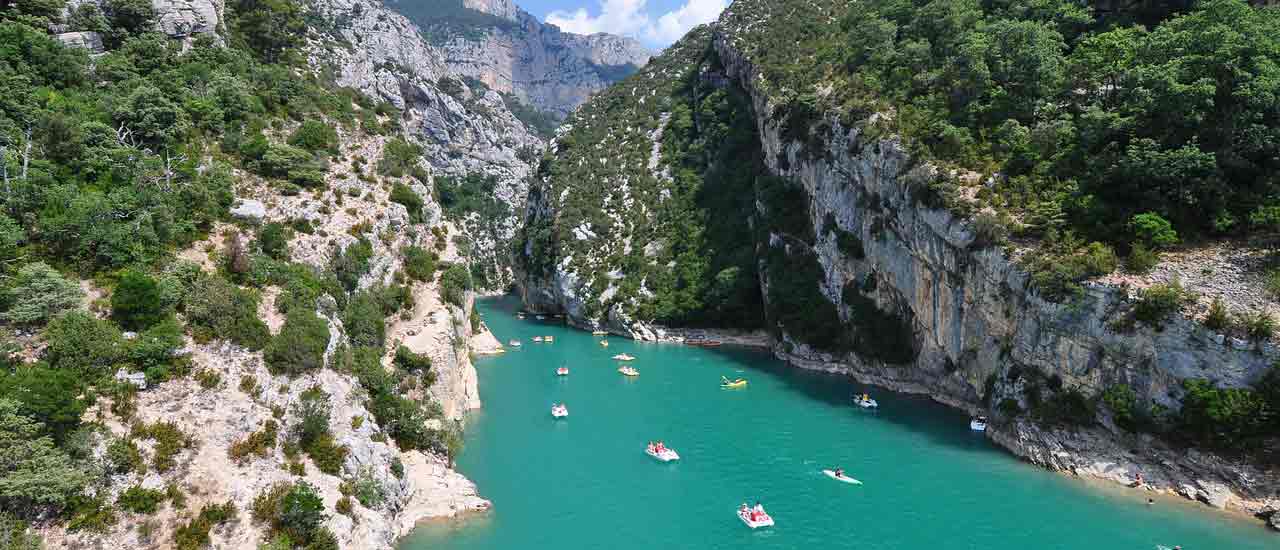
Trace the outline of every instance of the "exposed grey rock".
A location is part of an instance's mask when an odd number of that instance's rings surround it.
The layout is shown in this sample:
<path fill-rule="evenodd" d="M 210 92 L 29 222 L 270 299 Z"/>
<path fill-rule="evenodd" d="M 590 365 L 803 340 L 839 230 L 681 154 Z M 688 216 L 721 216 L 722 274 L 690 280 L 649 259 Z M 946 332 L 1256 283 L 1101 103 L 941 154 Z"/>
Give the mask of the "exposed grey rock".
<path fill-rule="evenodd" d="M 261 201 L 252 199 L 241 199 L 237 205 L 230 210 L 232 216 L 254 222 L 261 222 L 266 215 L 267 212 L 265 204 Z"/>
<path fill-rule="evenodd" d="M 56 38 L 63 44 L 70 47 L 82 48 L 88 50 L 91 55 L 103 53 L 105 50 L 102 38 L 99 33 L 90 31 L 84 31 L 80 32 L 67 32 L 56 35 Z"/>
<path fill-rule="evenodd" d="M 221 20 L 224 7 L 223 0 L 151 0 L 155 13 L 157 30 L 173 38 L 184 39 L 201 34 L 216 33 Z"/>
<path fill-rule="evenodd" d="M 453 72 L 479 80 L 494 90 L 513 94 L 533 106 L 563 118 L 591 95 L 645 65 L 652 53 L 634 39 L 602 33 L 586 36 L 563 32 L 556 26 L 544 23 L 516 7 L 508 0 L 467 0 L 468 5 L 511 21 L 510 25 L 455 32 L 442 44 L 445 62 Z M 447 33 L 447 28 L 432 29 L 432 33 Z"/>

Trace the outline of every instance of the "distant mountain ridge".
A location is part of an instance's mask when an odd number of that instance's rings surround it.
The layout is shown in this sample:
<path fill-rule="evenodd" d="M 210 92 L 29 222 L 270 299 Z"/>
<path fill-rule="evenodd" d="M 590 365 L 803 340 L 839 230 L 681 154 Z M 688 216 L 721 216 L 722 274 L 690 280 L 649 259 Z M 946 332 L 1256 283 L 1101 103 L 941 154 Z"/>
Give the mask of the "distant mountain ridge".
<path fill-rule="evenodd" d="M 652 53 L 634 39 L 601 33 L 586 36 L 564 32 L 554 25 L 544 23 L 509 0 L 398 0 L 387 2 L 389 7 L 405 15 L 419 25 L 427 39 L 441 51 L 450 70 L 457 74 L 474 79 L 499 92 L 512 96 L 557 120 L 562 119 L 596 92 L 630 75 L 647 63 Z"/>

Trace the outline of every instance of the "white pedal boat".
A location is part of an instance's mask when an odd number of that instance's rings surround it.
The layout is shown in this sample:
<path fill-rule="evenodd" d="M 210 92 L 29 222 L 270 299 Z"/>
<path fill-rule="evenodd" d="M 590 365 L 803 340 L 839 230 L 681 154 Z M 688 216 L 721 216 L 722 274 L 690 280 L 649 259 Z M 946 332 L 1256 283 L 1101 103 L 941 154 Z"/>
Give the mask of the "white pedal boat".
<path fill-rule="evenodd" d="M 867 394 L 855 398 L 854 403 L 858 406 L 865 409 L 873 409 L 878 408 L 878 402 L 874 399 L 870 398 Z"/>
<path fill-rule="evenodd" d="M 861 481 L 846 475 L 837 475 L 835 471 L 831 470 L 825 469 L 821 471 L 827 476 L 835 480 L 851 484 L 862 485 Z"/>
<path fill-rule="evenodd" d="M 554 418 L 566 418 L 568 414 L 567 406 L 561 405 L 552 406 L 551 413 Z"/>
<path fill-rule="evenodd" d="M 618 372 L 625 376 L 632 377 L 640 376 L 638 370 L 634 368 L 626 366 L 623 366 L 618 369 Z"/>
<path fill-rule="evenodd" d="M 970 420 L 970 429 L 975 432 L 985 432 L 987 428 L 988 422 L 986 416 L 980 416 Z"/>
<path fill-rule="evenodd" d="M 658 452 L 654 447 L 651 446 L 646 448 L 645 453 L 653 458 L 662 462 L 669 462 L 679 460 L 680 458 L 677 452 L 669 448 L 665 448 Z"/>
<path fill-rule="evenodd" d="M 569 369 L 566 367 L 561 367 L 556 370 L 556 374 L 559 376 L 567 376 L 569 373 Z"/>
<path fill-rule="evenodd" d="M 532 338 L 532 341 L 536 343 L 541 343 L 543 340 L 544 339 L 540 336 L 536 336 Z"/>
<path fill-rule="evenodd" d="M 636 358 L 627 354 L 624 353 L 613 356 L 612 359 L 620 361 L 632 361 L 636 359 Z"/>
<path fill-rule="evenodd" d="M 521 347 L 522 343 L 518 340 L 512 340 L 508 342 L 511 347 Z"/>
<path fill-rule="evenodd" d="M 755 529 L 762 527 L 770 527 L 774 526 L 774 520 L 766 513 L 760 513 L 757 517 L 757 519 L 752 519 L 750 510 L 744 511 L 740 509 L 737 513 L 738 517 L 750 528 Z"/>

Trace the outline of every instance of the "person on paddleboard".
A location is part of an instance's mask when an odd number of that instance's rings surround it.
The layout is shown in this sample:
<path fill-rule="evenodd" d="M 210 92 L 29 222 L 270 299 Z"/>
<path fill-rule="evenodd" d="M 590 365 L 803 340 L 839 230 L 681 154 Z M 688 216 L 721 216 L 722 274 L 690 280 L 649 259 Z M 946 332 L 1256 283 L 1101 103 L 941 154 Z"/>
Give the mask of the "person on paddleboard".
<path fill-rule="evenodd" d="M 834 475 L 837 477 L 844 477 L 844 472 L 842 468 L 838 467 L 834 469 Z"/>

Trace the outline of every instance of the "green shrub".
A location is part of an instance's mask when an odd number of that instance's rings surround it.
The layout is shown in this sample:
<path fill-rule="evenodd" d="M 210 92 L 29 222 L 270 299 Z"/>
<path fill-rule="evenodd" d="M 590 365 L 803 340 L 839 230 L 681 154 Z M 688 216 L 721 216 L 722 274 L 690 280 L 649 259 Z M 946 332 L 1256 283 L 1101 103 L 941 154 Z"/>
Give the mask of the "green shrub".
<path fill-rule="evenodd" d="M 914 329 L 910 321 L 902 316 L 885 312 L 878 308 L 874 301 L 862 295 L 858 290 L 856 283 L 850 282 L 842 291 L 842 301 L 851 311 L 850 322 L 855 329 L 852 344 L 854 350 L 861 356 L 878 359 L 891 364 L 906 364 L 914 360 L 916 355 L 914 339 Z"/>
<path fill-rule="evenodd" d="M 340 550 L 340 548 L 335 535 L 330 531 L 328 527 L 320 526 L 312 532 L 311 539 L 306 546 L 304 550 Z"/>
<path fill-rule="evenodd" d="M 424 354 L 418 354 L 402 345 L 397 348 L 393 362 L 395 366 L 404 372 L 411 374 L 424 374 L 429 372 L 432 366 L 432 362 L 430 357 Z M 432 385 L 428 382 L 427 386 Z"/>
<path fill-rule="evenodd" d="M 154 514 L 158 509 L 160 504 L 166 499 L 166 495 L 163 491 L 147 489 L 140 486 L 132 486 L 117 497 L 116 504 L 119 508 L 130 512 L 142 514 Z"/>
<path fill-rule="evenodd" d="M 222 381 L 221 376 L 218 372 L 211 369 L 203 369 L 195 373 L 195 377 L 201 387 L 206 390 L 216 388 L 220 386 Z"/>
<path fill-rule="evenodd" d="M 1173 228 L 1171 223 L 1159 215 L 1149 212 L 1133 216 L 1130 222 L 1130 227 L 1139 241 L 1146 246 L 1154 248 L 1161 248 L 1176 245 L 1179 240 L 1176 232 Z"/>
<path fill-rule="evenodd" d="M 1251 390 L 1234 388 L 1230 389 L 1217 388 L 1210 381 L 1199 379 L 1183 380 L 1182 408 L 1178 418 L 1181 432 L 1197 442 L 1211 447 L 1236 450 L 1256 444 L 1255 437 L 1267 432 L 1267 402 L 1262 396 Z"/>
<path fill-rule="evenodd" d="M 358 346 L 383 347 L 385 340 L 385 316 L 383 308 L 373 290 L 359 293 L 349 301 L 343 315 L 343 323 L 352 345 Z"/>
<path fill-rule="evenodd" d="M 1212 330 L 1223 332 L 1229 330 L 1232 326 L 1232 319 L 1228 310 L 1225 304 L 1220 297 L 1215 297 L 1210 306 L 1204 322 L 1205 326 Z"/>
<path fill-rule="evenodd" d="M 67 531 L 87 531 L 97 533 L 106 533 L 118 520 L 115 509 L 103 499 L 84 496 L 79 496 L 68 502 L 71 510 L 67 524 Z"/>
<path fill-rule="evenodd" d="M 313 152 L 324 152 L 337 155 L 339 139 L 336 130 L 331 126 L 320 120 L 310 119 L 303 122 L 288 138 L 288 144 Z"/>
<path fill-rule="evenodd" d="M 1277 327 L 1277 323 L 1275 317 L 1267 311 L 1255 311 L 1241 314 L 1239 322 L 1244 329 L 1249 338 L 1257 342 L 1265 341 L 1271 338 L 1274 334 Z"/>
<path fill-rule="evenodd" d="M 104 457 L 107 471 L 114 474 L 123 474 L 129 472 L 135 472 L 141 475 L 145 474 L 146 468 L 145 460 L 135 443 L 127 438 L 115 438 L 106 448 Z"/>
<path fill-rule="evenodd" d="M 434 280 L 438 261 L 437 253 L 415 246 L 407 246 L 402 251 L 404 258 L 403 262 L 405 273 L 414 280 L 428 282 Z"/>
<path fill-rule="evenodd" d="M 358 241 L 348 246 L 334 257 L 332 268 L 338 280 L 347 291 L 355 290 L 361 277 L 368 272 L 370 259 L 372 258 L 373 250 L 372 244 L 364 237 L 360 237 Z"/>
<path fill-rule="evenodd" d="M 1191 294 L 1181 286 L 1176 280 L 1169 283 L 1154 285 L 1142 291 L 1139 300 L 1134 307 L 1134 313 L 1135 319 L 1159 330 L 1163 327 L 1164 320 L 1170 315 L 1179 311 L 1181 307 L 1192 299 Z"/>
<path fill-rule="evenodd" d="M 1129 272 L 1137 274 L 1146 274 L 1152 271 L 1159 263 L 1160 259 L 1160 255 L 1158 251 L 1150 249 L 1145 245 L 1141 243 L 1134 243 L 1131 248 L 1130 254 L 1125 261 L 1125 267 Z"/>
<path fill-rule="evenodd" d="M 465 267 L 461 265 L 455 264 L 446 269 L 441 277 L 441 297 L 447 303 L 461 307 L 465 302 L 465 292 L 471 290 L 471 278 L 469 273 Z"/>
<path fill-rule="evenodd" d="M 228 457 L 242 466 L 251 455 L 263 458 L 270 456 L 275 447 L 278 434 L 278 425 L 275 420 L 267 420 L 262 429 L 249 434 L 246 438 L 233 442 L 228 449 Z"/>
<path fill-rule="evenodd" d="M 205 342 L 215 339 L 224 339 L 253 350 L 264 348 L 270 338 L 268 327 L 258 316 L 258 297 L 251 292 L 240 288 L 218 276 L 202 276 L 195 283 L 186 303 L 185 318 L 196 341 Z"/>
<path fill-rule="evenodd" d="M 257 240 L 258 246 L 261 251 L 269 257 L 278 260 L 287 260 L 289 255 L 288 243 L 289 239 L 289 228 L 283 224 L 274 222 L 263 225 L 259 232 Z"/>
<path fill-rule="evenodd" d="M 347 496 L 343 496 L 335 503 L 335 511 L 340 514 L 351 516 L 353 512 L 353 506 L 352 499 Z"/>
<path fill-rule="evenodd" d="M 152 439 L 156 442 L 153 448 L 153 459 L 152 468 L 159 472 L 166 472 L 172 469 L 176 464 L 175 458 L 178 453 L 193 446 L 194 442 L 190 436 L 181 431 L 175 423 L 169 422 L 159 422 L 151 424 L 134 423 L 129 437 L 143 439 Z"/>
<path fill-rule="evenodd" d="M 1079 283 L 1089 278 L 1103 275 L 1113 272 L 1119 264 L 1114 251 L 1106 245 L 1096 242 L 1091 243 L 1086 246 L 1069 234 L 1059 239 L 1047 237 L 1041 248 L 1028 256 L 1025 264 L 1031 275 L 1032 284 L 1045 299 L 1058 302 L 1080 295 L 1084 291 Z"/>
<path fill-rule="evenodd" d="M 53 368 L 77 373 L 92 379 L 108 372 L 123 358 L 127 346 L 120 331 L 110 323 L 83 311 L 70 311 L 50 322 L 44 333 L 45 349 L 43 359 Z"/>
<path fill-rule="evenodd" d="M 1280 270 L 1271 270 L 1266 273 L 1264 280 L 1264 286 L 1267 293 L 1274 299 L 1280 299 Z"/>
<path fill-rule="evenodd" d="M 130 330 L 143 330 L 157 323 L 167 314 L 158 285 L 155 279 L 144 273 L 134 270 L 128 270 L 121 277 L 112 294 L 111 301 L 113 318 L 123 327 Z"/>
<path fill-rule="evenodd" d="M 791 337 L 822 350 L 837 351 L 845 346 L 846 340 L 837 308 L 820 290 L 819 285 L 824 276 L 816 255 L 807 250 L 788 255 L 781 247 L 774 246 L 769 249 L 768 293 L 769 317 Z"/>
<path fill-rule="evenodd" d="M 1133 430 L 1135 426 L 1135 410 L 1137 399 L 1135 392 L 1128 385 L 1122 384 L 1110 386 L 1102 393 L 1102 401 L 1112 413 L 1112 416 L 1118 425 L 1126 429 Z"/>
<path fill-rule="evenodd" d="M 273 374 L 297 375 L 324 368 L 325 353 L 330 337 L 328 323 L 311 311 L 298 308 L 290 309 L 279 335 L 271 339 L 264 351 L 264 361 Z"/>
<path fill-rule="evenodd" d="M 374 475 L 372 470 L 367 467 L 361 469 L 355 478 L 351 482 L 353 495 L 359 500 L 364 507 L 375 510 L 379 509 L 386 499 L 386 494 L 384 488 Z"/>
<path fill-rule="evenodd" d="M 425 221 L 423 217 L 423 210 L 424 202 L 421 196 L 410 187 L 402 183 L 398 182 L 394 184 L 389 197 L 391 201 L 403 205 L 408 212 L 411 223 L 422 223 Z"/>
<path fill-rule="evenodd" d="M 386 176 L 401 177 L 412 171 L 413 167 L 417 165 L 419 159 L 423 153 L 422 148 L 397 137 L 387 142 L 382 157 L 377 163 L 376 168 L 379 174 Z"/>
<path fill-rule="evenodd" d="M 175 533 L 175 543 L 178 550 L 195 550 L 209 546 L 210 542 L 209 533 L 213 527 L 234 520 L 237 512 L 233 502 L 229 501 L 221 505 L 210 504 L 205 506 L 197 517 L 186 524 L 179 527 Z"/>
<path fill-rule="evenodd" d="M 40 261 L 21 266 L 5 286 L 0 302 L 5 308 L 0 318 L 16 324 L 25 325 L 43 324 L 63 313 L 78 306 L 84 294 L 79 285 L 74 281 L 62 276 L 59 272 Z"/>

